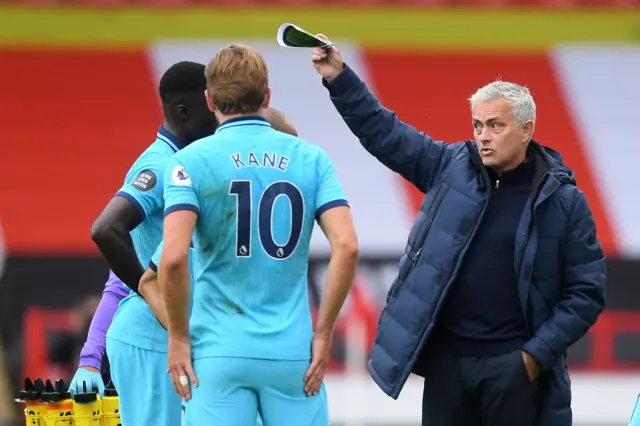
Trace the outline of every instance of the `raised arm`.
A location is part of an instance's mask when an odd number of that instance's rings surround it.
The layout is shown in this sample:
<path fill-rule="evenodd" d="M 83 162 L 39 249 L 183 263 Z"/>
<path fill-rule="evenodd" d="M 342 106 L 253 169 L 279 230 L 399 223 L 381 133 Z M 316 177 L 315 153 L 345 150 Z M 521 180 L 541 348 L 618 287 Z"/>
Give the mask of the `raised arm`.
<path fill-rule="evenodd" d="M 428 190 L 453 156 L 456 146 L 436 141 L 400 120 L 395 113 L 383 107 L 355 72 L 344 63 L 338 49 L 334 47 L 328 49 L 314 48 L 312 59 L 315 67 L 323 77 L 323 83 L 329 91 L 334 106 L 354 135 L 358 137 L 364 148 L 390 169 L 398 173 L 424 192 Z"/>

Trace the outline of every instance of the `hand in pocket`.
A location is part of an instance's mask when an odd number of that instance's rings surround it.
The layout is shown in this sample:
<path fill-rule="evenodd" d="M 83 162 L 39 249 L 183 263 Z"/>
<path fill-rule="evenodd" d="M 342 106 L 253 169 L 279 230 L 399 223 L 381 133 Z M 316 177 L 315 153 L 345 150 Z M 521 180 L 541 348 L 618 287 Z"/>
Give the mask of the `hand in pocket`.
<path fill-rule="evenodd" d="M 538 377 L 540 373 L 540 368 L 537 362 L 532 355 L 525 351 L 521 351 L 522 356 L 524 365 L 529 378 L 530 382 L 534 382 Z"/>

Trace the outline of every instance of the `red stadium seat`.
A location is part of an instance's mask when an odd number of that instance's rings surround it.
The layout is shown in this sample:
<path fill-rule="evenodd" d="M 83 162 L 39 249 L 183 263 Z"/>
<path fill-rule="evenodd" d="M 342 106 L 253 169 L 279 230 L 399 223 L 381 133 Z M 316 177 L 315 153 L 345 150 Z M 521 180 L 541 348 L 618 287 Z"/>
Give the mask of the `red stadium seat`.
<path fill-rule="evenodd" d="M 316 5 L 319 6 L 326 5 L 327 2 L 323 0 L 272 0 L 268 2 L 271 4 L 278 5 L 283 4 L 281 5 L 298 6 L 312 6 Z"/>
<path fill-rule="evenodd" d="M 438 6 L 447 6 L 452 4 L 452 0 L 403 0 L 403 4 L 404 3 L 408 5 L 422 5 L 427 7 Z"/>
<path fill-rule="evenodd" d="M 610 7 L 610 8 L 617 7 L 640 7 L 640 0 L 583 0 L 585 6 Z"/>
<path fill-rule="evenodd" d="M 257 5 L 261 2 L 254 0 L 220 0 L 206 1 L 191 0 L 192 5 L 196 4 L 200 5 L 211 5 L 211 4 L 227 6 L 237 6 L 241 7 L 251 5 Z"/>
<path fill-rule="evenodd" d="M 190 6 L 195 2 L 188 0 L 139 0 L 135 3 L 143 5 L 151 5 L 159 7 L 175 7 Z M 110 0 L 113 1 L 115 0 Z"/>
<path fill-rule="evenodd" d="M 340 5 L 359 6 L 375 6 L 384 5 L 389 2 L 385 0 L 347 0 L 349 1 L 341 0 L 330 0 L 329 3 L 336 6 Z"/>
<path fill-rule="evenodd" d="M 459 0 L 454 3 L 458 6 L 486 7 L 491 8 L 497 8 L 514 6 L 517 0 Z"/>
<path fill-rule="evenodd" d="M 95 6 L 104 6 L 108 7 L 113 6 L 121 6 L 128 2 L 125 0 L 73 0 L 72 3 L 77 4 Z"/>
<path fill-rule="evenodd" d="M 54 5 L 60 3 L 60 1 L 58 0 L 23 0 L 18 3 L 21 3 L 27 5 Z"/>
<path fill-rule="evenodd" d="M 582 0 L 521 0 L 521 6 L 530 6 L 548 8 L 556 8 L 558 9 L 573 8 L 581 5 Z"/>
<path fill-rule="evenodd" d="M 186 6 L 207 6 L 242 7 L 258 5 L 263 6 L 274 5 L 297 6 L 318 6 L 327 5 L 363 7 L 388 6 L 414 6 L 437 7 L 442 6 L 495 8 L 512 7 L 556 8 L 560 9 L 586 7 L 614 8 L 627 7 L 640 7 L 640 0 L 5 0 L 5 2 L 32 5 L 81 4 L 95 6 L 112 6 L 129 5 L 181 7 Z"/>

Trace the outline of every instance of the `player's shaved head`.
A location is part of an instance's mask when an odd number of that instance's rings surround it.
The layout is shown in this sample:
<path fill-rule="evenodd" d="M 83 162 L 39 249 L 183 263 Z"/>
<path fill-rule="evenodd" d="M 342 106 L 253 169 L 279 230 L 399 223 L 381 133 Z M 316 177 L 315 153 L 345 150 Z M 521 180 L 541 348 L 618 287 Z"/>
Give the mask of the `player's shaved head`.
<path fill-rule="evenodd" d="M 172 103 L 177 98 L 182 96 L 196 93 L 202 95 L 206 88 L 205 65 L 199 63 L 188 61 L 181 61 L 168 68 L 160 79 L 159 88 L 159 94 L 163 103 Z"/>
<path fill-rule="evenodd" d="M 209 111 L 204 94 L 207 84 L 204 64 L 188 61 L 181 61 L 171 66 L 161 77 L 158 90 L 162 103 L 166 126 L 172 133 L 186 144 L 210 135 L 214 132 L 218 124 L 214 114 Z"/>

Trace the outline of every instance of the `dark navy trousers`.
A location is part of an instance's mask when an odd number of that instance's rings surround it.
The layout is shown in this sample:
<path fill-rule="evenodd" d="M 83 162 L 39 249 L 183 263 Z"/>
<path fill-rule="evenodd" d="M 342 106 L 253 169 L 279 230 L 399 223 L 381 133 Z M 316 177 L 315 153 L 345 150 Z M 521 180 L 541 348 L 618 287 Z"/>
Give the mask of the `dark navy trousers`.
<path fill-rule="evenodd" d="M 421 375 L 425 377 L 423 401 L 422 426 L 537 426 L 539 407 L 539 402 L 537 394 L 538 379 L 531 383 L 526 370 L 520 349 L 499 356 L 464 358 L 448 356 L 443 353 L 428 357 Z"/>

